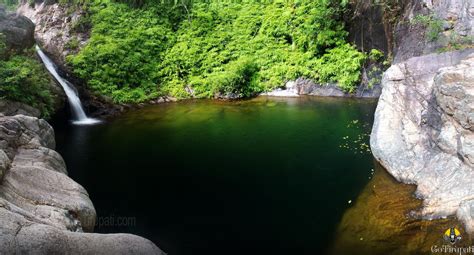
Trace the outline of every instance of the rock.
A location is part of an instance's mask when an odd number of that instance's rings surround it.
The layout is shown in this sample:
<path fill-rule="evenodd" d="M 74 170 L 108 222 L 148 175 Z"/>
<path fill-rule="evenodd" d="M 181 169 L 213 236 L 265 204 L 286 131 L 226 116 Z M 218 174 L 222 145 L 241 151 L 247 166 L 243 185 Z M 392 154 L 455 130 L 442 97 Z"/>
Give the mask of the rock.
<path fill-rule="evenodd" d="M 16 235 L 17 245 L 16 250 L 21 254 L 33 252 L 40 254 L 49 254 L 64 253 L 65 251 L 69 254 L 164 254 L 152 242 L 140 237 L 128 234 L 89 234 L 74 232 L 61 231 L 55 228 L 46 225 L 38 224 L 26 225 L 21 228 Z"/>
<path fill-rule="evenodd" d="M 38 109 L 23 103 L 10 101 L 5 99 L 0 99 L 0 113 L 6 116 L 12 116 L 21 114 L 29 116 L 40 117 L 41 113 Z M 66 96 L 62 88 L 59 88 L 57 84 L 51 80 L 49 89 L 53 98 L 54 103 L 53 107 L 55 112 L 57 112 L 62 109 L 63 109 L 66 101 Z"/>
<path fill-rule="evenodd" d="M 474 73 L 474 49 L 415 57 L 390 67 L 383 76 L 382 91 L 377 108 L 370 143 L 374 157 L 399 181 L 417 185 L 416 195 L 424 200 L 421 215 L 427 219 L 431 219 L 455 215 L 464 223 L 467 231 L 474 232 L 474 193 L 473 143 L 474 134 L 472 128 Z"/>
<path fill-rule="evenodd" d="M 35 43 L 34 34 L 35 26 L 28 18 L 22 15 L 12 13 L 8 14 L 2 9 L 0 9 L 0 34 L 4 34 L 4 38 L 0 37 L 0 44 L 5 42 L 10 54 L 13 51 L 22 51 L 26 49 L 30 49 Z M 21 103 L 0 99 L 0 111 L 7 115 L 11 115 L 22 114 L 39 117 L 40 113 L 38 110 Z M 50 83 L 50 91 L 53 98 L 54 105 L 54 110 L 57 111 L 64 107 L 66 95 L 60 86 L 51 78 Z"/>
<path fill-rule="evenodd" d="M 286 84 L 284 89 L 276 89 L 269 92 L 263 93 L 260 95 L 269 96 L 296 97 L 302 95 L 318 96 L 331 97 L 345 97 L 368 98 L 376 98 L 380 95 L 381 91 L 380 84 L 376 84 L 371 88 L 366 84 L 362 84 L 358 87 L 354 93 L 348 93 L 341 90 L 337 85 L 332 83 L 323 84 L 319 84 L 312 81 L 308 79 L 300 78 L 295 81 L 288 81 Z"/>
<path fill-rule="evenodd" d="M 412 1 L 403 7 L 394 32 L 394 63 L 399 63 L 415 56 L 420 56 L 436 52 L 445 48 L 452 44 L 460 44 L 471 45 L 474 43 L 473 39 L 474 35 L 474 17 L 473 13 L 474 7 L 474 2 L 471 0 L 445 0 L 441 1 L 423 0 L 418 1 Z M 432 16 L 435 19 L 428 24 L 422 24 L 413 21 L 417 15 Z M 435 27 L 436 21 L 442 25 L 438 32 L 439 32 L 434 40 L 428 40 L 427 35 L 431 29 L 439 29 Z"/>
<path fill-rule="evenodd" d="M 355 0 L 351 2 L 350 9 L 350 15 L 345 15 L 346 21 L 348 25 L 349 36 L 348 40 L 356 45 L 359 50 L 367 52 L 373 49 L 379 49 L 388 55 L 392 52 L 393 45 L 391 45 L 392 30 L 390 24 L 386 24 L 384 20 L 385 13 L 386 11 L 383 5 L 378 5 L 368 1 Z"/>
<path fill-rule="evenodd" d="M 269 92 L 263 93 L 260 95 L 269 96 L 273 96 L 280 97 L 278 96 L 285 97 L 295 97 L 299 96 L 297 82 L 295 81 L 289 81 L 285 84 L 285 88 L 283 89 L 278 88 L 274 90 Z"/>
<path fill-rule="evenodd" d="M 23 1 L 16 12 L 29 18 L 35 25 L 34 33 L 36 40 L 41 47 L 56 64 L 59 65 L 60 69 L 67 70 L 66 61 L 66 56 L 72 53 L 78 52 L 86 43 L 89 37 L 88 31 L 76 31 L 74 27 L 82 18 L 86 14 L 83 10 L 77 6 L 73 8 L 75 10 L 71 13 L 67 6 L 45 1 L 36 1 L 33 7 L 27 1 Z M 77 40 L 78 44 L 78 48 L 72 49 L 67 44 L 72 40 Z"/>
<path fill-rule="evenodd" d="M 225 93 L 217 92 L 214 96 L 215 99 L 228 100 L 235 100 L 243 98 L 243 95 L 237 93 L 231 92 Z M 169 99 L 171 98 L 166 98 L 170 101 L 174 101 Z"/>
<path fill-rule="evenodd" d="M 445 113 L 453 118 L 460 125 L 465 129 L 472 131 L 474 131 L 474 74 L 472 64 L 473 60 L 471 59 L 462 60 L 460 65 L 453 67 L 451 67 L 440 70 L 440 74 L 435 77 L 435 96 L 438 103 L 441 108 Z"/>
<path fill-rule="evenodd" d="M 470 0 L 445 0 L 441 1 L 425 0 L 400 0 L 396 1 L 384 0 L 375 2 L 360 0 L 350 0 L 349 13 L 345 17 L 349 34 L 349 41 L 355 43 L 360 50 L 367 52 L 374 48 L 383 51 L 389 56 L 394 56 L 395 63 L 407 60 L 412 57 L 433 53 L 455 44 L 460 45 L 468 45 L 473 43 L 474 29 L 474 2 Z M 432 20 L 426 24 L 416 22 L 415 18 L 420 15 L 427 17 L 432 16 Z M 436 34 L 435 38 L 427 38 L 432 29 Z"/>
<path fill-rule="evenodd" d="M 0 32 L 5 38 L 6 45 L 8 50 L 14 50 L 21 51 L 25 49 L 31 48 L 35 43 L 34 34 L 34 24 L 26 17 L 22 15 L 18 15 L 13 13 L 8 13 L 2 8 L 0 8 Z"/>
<path fill-rule="evenodd" d="M 4 151 L 2 150 L 0 150 L 0 182 L 3 178 L 3 176 L 5 172 L 9 167 L 11 163 L 8 157 Z"/>
<path fill-rule="evenodd" d="M 35 108 L 25 104 L 17 102 L 13 102 L 8 100 L 2 100 L 4 99 L 0 100 L 0 113 L 7 116 L 11 116 L 20 114 L 30 116 L 39 117 L 41 114 L 39 110 Z"/>
<path fill-rule="evenodd" d="M 61 156 L 54 150 L 55 144 L 53 128 L 45 121 L 34 117 L 22 115 L 7 116 L 1 115 L 0 120 L 0 251 L 7 254 L 23 254 L 27 253 L 44 254 L 164 254 L 150 241 L 137 236 L 126 234 L 99 234 L 83 233 L 93 231 L 96 220 L 96 213 L 92 203 L 85 189 L 67 176 L 66 166 Z"/>

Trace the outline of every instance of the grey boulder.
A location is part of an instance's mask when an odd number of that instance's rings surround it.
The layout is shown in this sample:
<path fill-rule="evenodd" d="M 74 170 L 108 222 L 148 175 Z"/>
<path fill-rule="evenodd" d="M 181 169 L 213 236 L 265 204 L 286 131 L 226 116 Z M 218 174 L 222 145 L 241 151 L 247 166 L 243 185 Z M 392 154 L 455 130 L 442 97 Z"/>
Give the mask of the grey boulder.
<path fill-rule="evenodd" d="M 103 234 L 85 233 L 93 231 L 96 219 L 96 212 L 86 190 L 67 176 L 66 166 L 61 156 L 55 150 L 54 131 L 46 121 L 33 117 L 22 115 L 6 116 L 0 113 L 0 251 L 4 254 L 164 254 L 161 250 L 150 241 L 138 236 L 127 234 Z"/>
<path fill-rule="evenodd" d="M 383 89 L 376 111 L 370 142 L 372 151 L 375 157 L 397 180 L 418 185 L 416 195 L 423 199 L 423 207 L 419 213 L 423 218 L 431 219 L 455 215 L 462 221 L 469 232 L 474 232 L 474 169 L 473 165 L 474 151 L 473 115 L 474 77 L 474 49 L 415 57 L 392 66 L 384 74 L 382 83 Z"/>

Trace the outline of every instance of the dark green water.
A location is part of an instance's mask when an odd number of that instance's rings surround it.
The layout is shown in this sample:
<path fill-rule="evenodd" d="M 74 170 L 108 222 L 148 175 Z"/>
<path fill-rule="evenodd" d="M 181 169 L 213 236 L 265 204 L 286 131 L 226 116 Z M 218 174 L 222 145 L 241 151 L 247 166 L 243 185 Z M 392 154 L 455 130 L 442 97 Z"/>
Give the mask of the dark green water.
<path fill-rule="evenodd" d="M 100 225 L 95 228 L 97 232 L 127 232 L 141 235 L 153 241 L 165 251 L 171 254 L 322 254 L 331 244 L 335 231 L 344 211 L 349 207 L 348 200 L 355 200 L 368 181 L 373 164 L 371 153 L 361 149 L 361 143 L 367 143 L 376 102 L 345 99 L 300 98 L 268 98 L 262 97 L 250 101 L 234 102 L 192 101 L 153 106 L 131 112 L 97 126 L 72 126 L 56 120 L 57 148 L 66 161 L 70 176 L 87 189 L 98 213 Z"/>

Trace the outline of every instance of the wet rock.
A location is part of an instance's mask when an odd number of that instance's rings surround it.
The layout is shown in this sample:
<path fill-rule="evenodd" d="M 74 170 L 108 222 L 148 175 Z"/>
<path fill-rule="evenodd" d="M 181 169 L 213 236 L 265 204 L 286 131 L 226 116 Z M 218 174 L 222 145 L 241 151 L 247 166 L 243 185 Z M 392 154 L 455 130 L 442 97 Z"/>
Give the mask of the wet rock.
<path fill-rule="evenodd" d="M 474 61 L 474 49 L 440 54 L 434 54 L 413 58 L 390 67 L 384 75 L 382 83 L 383 89 L 375 115 L 375 119 L 371 137 L 371 149 L 375 157 L 397 180 L 417 185 L 416 195 L 424 200 L 421 215 L 428 219 L 432 219 L 454 215 L 465 224 L 466 231 L 474 232 L 474 210 L 470 210 L 474 205 L 474 169 L 472 163 L 472 155 L 473 133 L 471 128 L 473 108 L 472 108 Z"/>

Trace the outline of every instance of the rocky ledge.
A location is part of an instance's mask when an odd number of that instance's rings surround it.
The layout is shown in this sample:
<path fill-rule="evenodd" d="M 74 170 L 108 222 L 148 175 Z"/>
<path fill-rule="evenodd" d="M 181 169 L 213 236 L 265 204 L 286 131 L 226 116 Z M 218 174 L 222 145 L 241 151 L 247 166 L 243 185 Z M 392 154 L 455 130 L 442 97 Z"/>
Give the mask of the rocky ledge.
<path fill-rule="evenodd" d="M 265 96 L 288 97 L 296 97 L 302 95 L 316 96 L 333 97 L 344 97 L 367 98 L 378 98 L 381 93 L 381 88 L 380 84 L 376 84 L 370 87 L 366 81 L 359 85 L 354 93 L 349 93 L 342 90 L 335 83 L 331 83 L 323 84 L 316 83 L 311 80 L 303 78 L 299 78 L 294 81 L 289 81 L 286 83 L 284 88 L 274 90 L 266 93 L 261 94 Z"/>
<path fill-rule="evenodd" d="M 12 116 L 6 116 L 0 113 L 0 250 L 6 254 L 24 254 L 33 252 L 37 254 L 165 254 L 150 241 L 138 236 L 127 234 L 104 234 L 84 233 L 93 231 L 96 219 L 96 212 L 86 190 L 67 176 L 66 166 L 62 158 L 54 149 L 55 145 L 54 132 L 51 126 L 44 120 L 20 114 Z"/>
<path fill-rule="evenodd" d="M 427 219 L 443 218 L 453 214 L 464 223 L 467 231 L 474 232 L 474 86 L 474 49 L 440 54 L 434 54 L 416 57 L 392 66 L 385 72 L 382 82 L 383 89 L 377 108 L 370 143 L 375 158 L 399 181 L 417 185 L 416 195 L 424 200 L 422 209 L 415 214 Z"/>

